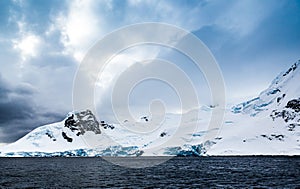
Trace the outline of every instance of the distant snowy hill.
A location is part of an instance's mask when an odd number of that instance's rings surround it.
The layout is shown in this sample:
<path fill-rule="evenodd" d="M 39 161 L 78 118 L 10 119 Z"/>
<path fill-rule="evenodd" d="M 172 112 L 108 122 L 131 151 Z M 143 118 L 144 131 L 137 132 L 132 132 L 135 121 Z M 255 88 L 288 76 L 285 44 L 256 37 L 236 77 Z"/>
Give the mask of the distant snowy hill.
<path fill-rule="evenodd" d="M 180 130 L 175 126 L 179 123 L 181 115 L 175 114 L 167 114 L 162 124 L 157 128 L 147 134 L 128 132 L 131 129 L 138 128 L 141 124 L 156 123 L 150 116 L 141 116 L 140 120 L 126 120 L 121 124 L 108 124 L 103 121 L 98 122 L 91 111 L 87 110 L 70 112 L 62 122 L 52 124 L 39 127 L 32 131 L 22 138 L 15 142 L 6 146 L 0 147 L 0 156 L 18 156 L 22 157 L 26 156 L 44 156 L 48 157 L 55 156 L 116 156 L 165 155 L 193 156 L 210 155 L 300 155 L 300 87 L 299 83 L 300 79 L 300 60 L 294 64 L 286 71 L 281 73 L 276 77 L 268 88 L 259 94 L 259 96 L 253 99 L 239 104 L 227 110 L 223 125 L 220 129 L 218 135 L 213 139 L 207 141 L 203 141 L 204 136 L 208 133 L 207 128 L 212 111 L 216 107 L 202 106 L 199 110 L 199 117 L 195 119 L 193 111 L 189 112 L 183 121 L 184 130 Z M 191 127 L 196 124 L 198 128 Z M 177 137 L 176 133 L 181 133 Z M 96 142 L 96 146 L 91 141 Z"/>

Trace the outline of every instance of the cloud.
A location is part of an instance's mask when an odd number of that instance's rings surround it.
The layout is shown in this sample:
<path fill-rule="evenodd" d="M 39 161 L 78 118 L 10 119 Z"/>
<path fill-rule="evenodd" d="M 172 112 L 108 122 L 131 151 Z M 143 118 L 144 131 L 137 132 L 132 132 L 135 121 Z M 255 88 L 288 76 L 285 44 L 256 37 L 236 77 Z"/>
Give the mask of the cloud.
<path fill-rule="evenodd" d="M 35 57 L 38 55 L 39 51 L 39 47 L 41 44 L 41 39 L 39 36 L 32 34 L 28 34 L 23 36 L 19 39 L 13 41 L 14 45 L 14 48 L 20 51 L 21 57 L 23 61 L 25 61 L 30 58 Z"/>
<path fill-rule="evenodd" d="M 0 125 L 2 133 L 6 133 L 8 128 L 9 131 L 11 128 L 11 123 L 16 121 L 17 120 L 25 120 L 32 119 L 34 115 L 34 106 L 30 98 L 28 98 L 28 95 L 23 95 L 29 93 L 29 96 L 31 95 L 31 91 L 27 90 L 28 89 L 24 90 L 24 87 L 17 88 L 15 89 L 9 86 L 3 79 L 0 74 Z M 4 136 L 0 136 L 0 142 L 8 142 L 2 137 Z M 21 130 L 24 128 L 18 128 Z"/>
<path fill-rule="evenodd" d="M 192 5 L 183 3 L 179 1 L 109 1 L 111 0 L 103 1 L 88 0 L 86 1 L 77 0 L 75 1 L 69 1 L 66 5 L 67 8 L 51 15 L 51 20 L 52 24 L 47 29 L 46 34 L 48 35 L 56 31 L 60 32 L 60 43 L 62 43 L 65 48 L 63 52 L 65 54 L 73 56 L 79 63 L 87 51 L 96 41 L 110 32 L 122 26 L 143 22 L 163 22 L 176 25 L 188 29 L 195 29 L 201 26 L 201 21 L 199 24 L 199 19 L 193 15 L 200 13 L 200 8 L 204 4 L 192 2 Z"/>
<path fill-rule="evenodd" d="M 33 96 L 36 91 L 34 87 L 27 83 L 23 83 L 19 85 L 14 87 L 4 80 L 0 74 L 0 128 L 1 132 L 0 139 L 0 143 L 7 143 L 12 142 L 18 139 L 25 134 L 37 126 L 54 121 L 58 121 L 60 117 L 62 120 L 62 115 L 58 113 L 43 111 L 36 105 L 34 101 Z"/>
<path fill-rule="evenodd" d="M 16 34 L 11 40 L 14 51 L 15 50 L 18 52 L 21 59 L 20 62 L 20 68 L 24 67 L 24 64 L 32 58 L 36 57 L 39 55 L 42 44 L 42 37 L 33 32 L 32 29 L 31 25 L 26 22 L 26 17 L 22 12 L 18 12 L 14 9 L 10 9 L 11 14 L 9 19 L 11 23 L 15 24 L 17 27 L 17 31 L 14 33 Z M 14 2 L 19 8 L 23 9 L 24 5 L 24 1 L 16 1 Z"/>
<path fill-rule="evenodd" d="M 97 13 L 95 7 L 97 1 L 88 0 L 86 1 L 77 0 L 69 2 L 67 11 L 61 11 L 58 16 L 54 16 L 53 21 L 53 25 L 48 29 L 53 30 L 58 30 L 61 35 L 61 43 L 64 45 L 65 49 L 64 53 L 72 55 L 77 61 L 81 61 L 84 55 L 88 48 L 92 45 L 93 41 L 97 39 L 101 33 L 101 17 L 97 16 Z"/>

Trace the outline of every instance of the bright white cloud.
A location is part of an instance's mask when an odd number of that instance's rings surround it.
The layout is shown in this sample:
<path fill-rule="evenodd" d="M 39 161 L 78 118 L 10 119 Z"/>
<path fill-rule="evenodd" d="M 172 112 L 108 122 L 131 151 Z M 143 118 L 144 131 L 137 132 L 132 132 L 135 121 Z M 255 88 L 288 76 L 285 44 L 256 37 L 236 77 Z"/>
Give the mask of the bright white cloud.
<path fill-rule="evenodd" d="M 143 22 L 163 22 L 176 25 L 180 27 L 184 27 L 186 29 L 196 29 L 200 28 L 198 23 L 199 19 L 193 15 L 200 13 L 199 7 L 183 7 L 171 1 L 150 1 L 128 0 L 129 9 L 124 10 L 124 7 L 117 7 L 118 4 L 110 0 L 103 1 L 89 0 L 84 1 L 80 0 L 76 0 L 74 1 L 69 1 L 67 10 L 63 10 L 57 15 L 52 15 L 52 24 L 45 33 L 48 35 L 55 31 L 59 31 L 61 36 L 61 43 L 65 46 L 64 54 L 73 56 L 78 62 L 80 62 L 89 48 L 99 39 L 109 32 L 126 25 Z M 115 15 L 117 9 L 118 17 L 116 20 Z"/>
<path fill-rule="evenodd" d="M 18 36 L 17 38 L 13 39 L 12 38 L 13 48 L 16 50 L 20 53 L 21 61 L 21 67 L 23 67 L 25 62 L 31 58 L 38 56 L 42 42 L 43 41 L 41 37 L 35 34 L 29 30 L 26 22 L 22 21 L 17 21 L 18 29 L 19 29 Z"/>
<path fill-rule="evenodd" d="M 101 18 L 97 13 L 95 9 L 95 1 L 89 0 L 84 1 L 80 0 L 70 1 L 69 8 L 67 12 L 61 12 L 58 16 L 54 18 L 54 27 L 61 32 L 61 43 L 66 47 L 64 54 L 71 54 L 77 61 L 81 61 L 85 53 L 90 46 L 94 43 L 96 39 L 98 39 L 101 34 Z M 53 32 L 53 25 L 48 29 Z"/>
<path fill-rule="evenodd" d="M 14 48 L 20 51 L 21 57 L 23 61 L 26 61 L 28 58 L 35 57 L 38 55 L 39 47 L 41 44 L 41 38 L 38 36 L 30 33 L 24 35 L 19 39 L 13 40 Z"/>

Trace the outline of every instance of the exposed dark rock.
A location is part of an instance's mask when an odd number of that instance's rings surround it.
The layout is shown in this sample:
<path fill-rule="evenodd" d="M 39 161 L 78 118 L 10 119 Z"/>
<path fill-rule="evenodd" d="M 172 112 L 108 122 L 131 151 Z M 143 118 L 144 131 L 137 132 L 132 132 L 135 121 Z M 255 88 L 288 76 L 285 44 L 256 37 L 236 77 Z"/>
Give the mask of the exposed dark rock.
<path fill-rule="evenodd" d="M 74 126 L 76 123 L 74 119 L 74 114 L 72 114 L 72 115 L 68 117 L 65 121 L 65 125 L 64 123 L 65 127 L 67 127 Z"/>
<path fill-rule="evenodd" d="M 300 124 L 294 123 L 292 123 L 287 126 L 289 131 L 294 131 L 295 128 L 300 126 Z"/>
<path fill-rule="evenodd" d="M 76 130 L 79 130 L 75 127 L 77 127 L 77 123 L 74 118 L 74 114 L 72 114 L 72 115 L 68 117 L 65 121 L 64 126 L 68 128 L 73 132 Z"/>
<path fill-rule="evenodd" d="M 281 99 L 281 97 L 278 97 L 276 101 L 278 102 L 276 103 L 279 103 Z"/>
<path fill-rule="evenodd" d="M 217 107 L 218 106 L 220 105 L 216 104 L 210 104 L 212 105 L 208 105 L 210 106 L 208 107 L 212 109 Z"/>
<path fill-rule="evenodd" d="M 281 97 L 277 97 L 277 101 L 276 99 L 277 103 L 281 103 L 280 102 L 286 95 L 287 94 L 283 94 Z"/>
<path fill-rule="evenodd" d="M 90 110 L 83 110 L 85 111 L 75 112 L 74 114 L 74 118 L 76 121 L 73 128 L 77 128 L 75 129 L 78 130 L 80 134 L 80 135 L 84 135 L 86 131 L 91 131 L 95 133 L 95 134 L 99 134 L 101 133 L 99 125 L 99 123 L 96 118 Z"/>
<path fill-rule="evenodd" d="M 68 142 L 72 142 L 73 140 L 73 139 L 67 136 L 65 132 L 62 132 L 62 134 L 63 138 L 67 140 Z"/>
<path fill-rule="evenodd" d="M 160 137 L 164 137 L 167 133 L 166 132 L 162 132 L 160 135 Z"/>
<path fill-rule="evenodd" d="M 284 135 L 278 134 L 280 135 L 272 134 L 269 136 L 264 134 L 260 135 L 265 138 L 266 138 L 271 141 L 276 139 L 277 140 L 283 141 L 284 137 Z"/>
<path fill-rule="evenodd" d="M 292 110 L 284 109 L 281 111 L 273 110 L 271 114 L 272 115 L 270 115 L 273 120 L 273 121 L 277 118 L 281 117 L 285 122 L 288 122 L 295 119 L 297 116 L 298 115 L 297 112 L 296 112 Z"/>
<path fill-rule="evenodd" d="M 111 128 L 109 129 L 114 129 L 115 127 L 113 125 L 105 123 L 105 121 L 101 121 L 100 124 L 104 129 Z"/>
<path fill-rule="evenodd" d="M 143 119 L 147 122 L 149 121 L 148 117 L 147 116 L 144 116 L 140 118 Z"/>
<path fill-rule="evenodd" d="M 300 98 L 296 99 L 294 99 L 289 101 L 286 106 L 286 108 L 290 108 L 296 111 L 297 112 L 299 112 L 300 110 Z"/>
<path fill-rule="evenodd" d="M 291 71 L 294 71 L 297 67 L 297 63 L 296 63 L 292 65 L 293 66 L 289 68 L 283 75 L 284 76 L 288 75 Z"/>
<path fill-rule="evenodd" d="M 56 141 L 56 140 L 52 133 L 46 132 L 45 134 L 51 139 L 54 141 Z"/>
<path fill-rule="evenodd" d="M 47 132 L 46 134 L 49 138 L 53 138 L 53 136 Z"/>

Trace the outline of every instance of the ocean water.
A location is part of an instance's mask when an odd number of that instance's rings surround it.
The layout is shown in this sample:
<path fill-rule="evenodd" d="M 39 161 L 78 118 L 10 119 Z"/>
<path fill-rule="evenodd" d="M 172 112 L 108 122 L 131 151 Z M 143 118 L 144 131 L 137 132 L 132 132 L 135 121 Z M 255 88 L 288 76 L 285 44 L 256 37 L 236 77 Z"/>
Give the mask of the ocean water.
<path fill-rule="evenodd" d="M 151 167 L 139 169 L 122 167 L 111 163 L 101 158 L 0 158 L 0 188 L 300 188 L 300 157 L 176 157 L 162 164 Z M 150 164 L 162 157 L 146 157 L 139 159 L 140 163 Z M 132 158 L 118 158 L 122 161 L 136 161 Z"/>

